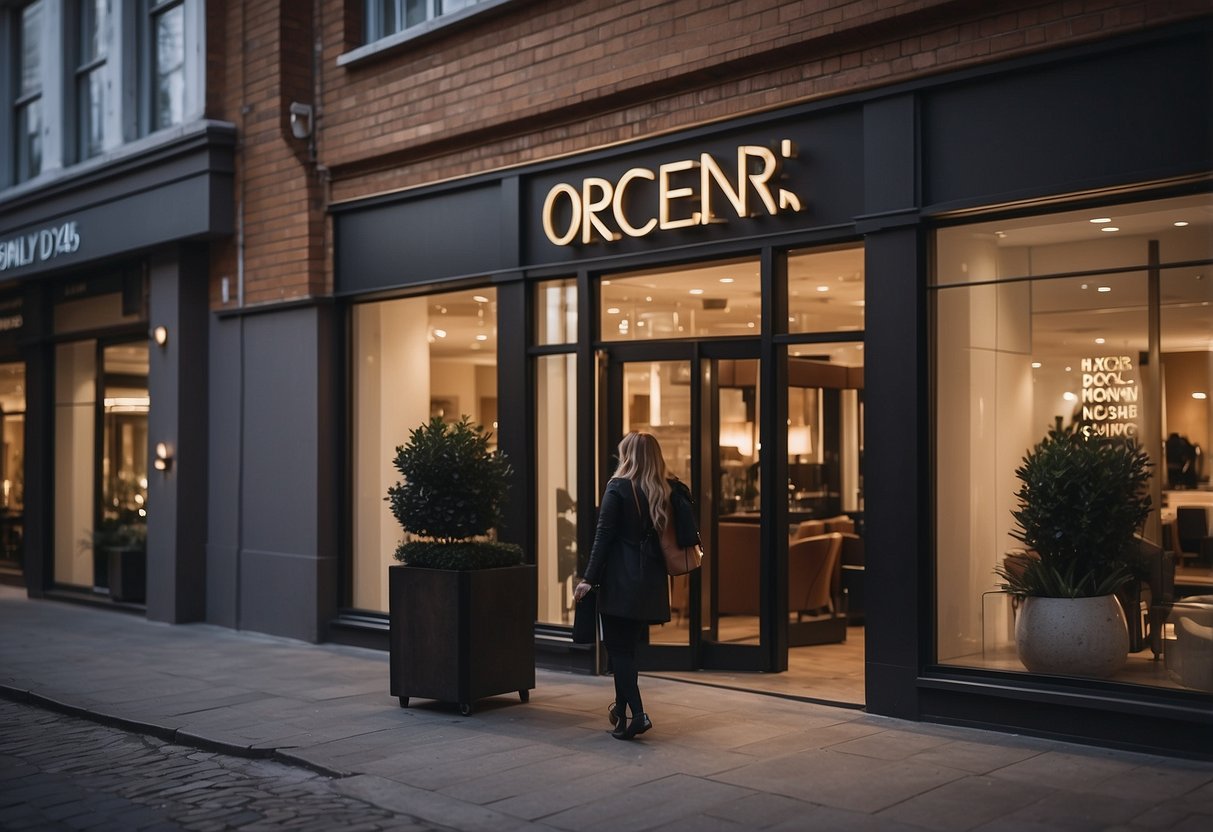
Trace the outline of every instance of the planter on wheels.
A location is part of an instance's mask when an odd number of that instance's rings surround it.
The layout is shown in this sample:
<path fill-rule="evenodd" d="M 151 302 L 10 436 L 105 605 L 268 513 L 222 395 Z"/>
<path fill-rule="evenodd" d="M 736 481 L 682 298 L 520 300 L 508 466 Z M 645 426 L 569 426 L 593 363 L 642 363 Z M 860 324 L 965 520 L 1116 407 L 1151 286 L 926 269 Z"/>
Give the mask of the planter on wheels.
<path fill-rule="evenodd" d="M 397 565 L 389 567 L 390 655 L 390 690 L 404 708 L 413 697 L 457 703 L 462 714 L 469 715 L 475 702 L 481 698 L 516 692 L 524 703 L 535 686 L 534 626 L 537 600 L 536 570 L 533 565 L 474 570 L 446 570 Z"/>
<path fill-rule="evenodd" d="M 1114 594 L 1096 597 L 1075 598 L 1026 597 L 1016 620 L 1016 644 L 1019 658 L 1028 670 L 1037 673 L 1086 676 L 1104 678 L 1113 675 L 1125 665 L 1129 646 L 1127 625 L 1122 606 Z"/>

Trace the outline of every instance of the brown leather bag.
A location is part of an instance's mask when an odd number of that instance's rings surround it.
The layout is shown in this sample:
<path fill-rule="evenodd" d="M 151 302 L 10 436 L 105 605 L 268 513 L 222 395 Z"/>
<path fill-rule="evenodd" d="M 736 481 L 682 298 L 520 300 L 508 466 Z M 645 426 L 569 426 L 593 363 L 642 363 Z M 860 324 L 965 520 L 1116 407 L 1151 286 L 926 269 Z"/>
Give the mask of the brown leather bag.
<path fill-rule="evenodd" d="M 701 567 L 703 554 L 701 546 L 697 544 L 680 548 L 676 538 L 672 510 L 669 519 L 659 538 L 660 546 L 668 575 L 673 576 L 685 575 Z M 654 531 L 651 521 L 640 508 L 636 486 L 633 481 L 632 487 L 635 504 L 642 521 L 648 530 L 647 534 Z"/>

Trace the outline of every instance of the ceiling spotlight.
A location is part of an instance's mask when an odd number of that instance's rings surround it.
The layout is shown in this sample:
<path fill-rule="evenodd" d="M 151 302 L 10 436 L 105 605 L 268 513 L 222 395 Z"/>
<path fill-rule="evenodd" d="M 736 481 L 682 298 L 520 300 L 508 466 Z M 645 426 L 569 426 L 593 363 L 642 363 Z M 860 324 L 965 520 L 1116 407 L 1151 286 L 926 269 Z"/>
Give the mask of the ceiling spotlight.
<path fill-rule="evenodd" d="M 1103 224 L 1110 223 L 1111 219 L 1107 217 L 1091 218 L 1089 222 L 1093 224 Z"/>
<path fill-rule="evenodd" d="M 1031 362 L 1031 367 L 1035 369 L 1038 369 L 1042 367 L 1042 363 L 1040 362 Z"/>
<path fill-rule="evenodd" d="M 1120 230 L 1120 227 L 1110 226 L 1106 226 L 1100 229 L 1103 232 L 1116 232 Z"/>
<path fill-rule="evenodd" d="M 734 278 L 720 278 L 719 282 L 723 284 L 730 284 L 735 282 Z"/>
<path fill-rule="evenodd" d="M 486 303 L 490 300 L 486 297 L 481 295 L 474 295 L 472 299 L 478 303 Z"/>
<path fill-rule="evenodd" d="M 488 336 L 486 335 L 480 334 L 482 335 L 477 335 L 475 336 L 477 341 L 479 341 L 483 342 L 488 340 Z"/>
<path fill-rule="evenodd" d="M 1186 221 L 1177 221 L 1172 224 L 1176 227 L 1186 227 L 1190 224 Z"/>
<path fill-rule="evenodd" d="M 1200 400 L 1207 400 L 1207 393 L 1202 391 L 1196 391 L 1191 394 L 1193 399 Z"/>
<path fill-rule="evenodd" d="M 447 332 L 442 329 L 434 329 L 434 335 L 438 338 L 444 338 L 447 336 Z"/>
<path fill-rule="evenodd" d="M 621 310 L 617 307 L 610 307 L 605 310 L 609 314 L 619 314 Z"/>
<path fill-rule="evenodd" d="M 816 287 L 816 292 L 829 292 L 829 287 L 825 285 L 820 285 Z"/>
<path fill-rule="evenodd" d="M 1111 291 L 1111 287 L 1105 286 L 1101 286 L 1096 290 L 1101 293 L 1107 293 Z"/>
<path fill-rule="evenodd" d="M 694 288 L 689 290 L 689 294 L 694 295 L 700 295 L 704 294 L 704 290 L 700 288 Z"/>
<path fill-rule="evenodd" d="M 1077 396 L 1073 392 L 1067 391 L 1063 394 L 1063 398 L 1067 401 L 1077 401 Z"/>
<path fill-rule="evenodd" d="M 1105 339 L 1101 337 L 1095 339 L 1095 343 L 1101 345 L 1105 343 Z"/>

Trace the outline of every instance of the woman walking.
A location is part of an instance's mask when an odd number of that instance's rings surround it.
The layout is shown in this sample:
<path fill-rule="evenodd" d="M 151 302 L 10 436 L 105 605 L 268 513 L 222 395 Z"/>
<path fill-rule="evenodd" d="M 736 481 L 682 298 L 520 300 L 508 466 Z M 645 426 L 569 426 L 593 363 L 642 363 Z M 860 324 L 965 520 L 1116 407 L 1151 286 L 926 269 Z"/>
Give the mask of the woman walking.
<path fill-rule="evenodd" d="M 671 520 L 670 498 L 671 482 L 657 439 L 650 434 L 633 432 L 626 435 L 618 445 L 619 463 L 614 476 L 608 483 L 602 499 L 595 538 L 583 580 L 575 587 L 574 596 L 580 601 L 593 587 L 598 589 L 598 610 L 601 616 L 603 640 L 614 673 L 615 702 L 609 711 L 615 739 L 629 740 L 653 727 L 641 701 L 635 655 L 636 645 L 644 639 L 647 625 L 670 621 L 669 584 L 659 544 L 659 534 Z"/>

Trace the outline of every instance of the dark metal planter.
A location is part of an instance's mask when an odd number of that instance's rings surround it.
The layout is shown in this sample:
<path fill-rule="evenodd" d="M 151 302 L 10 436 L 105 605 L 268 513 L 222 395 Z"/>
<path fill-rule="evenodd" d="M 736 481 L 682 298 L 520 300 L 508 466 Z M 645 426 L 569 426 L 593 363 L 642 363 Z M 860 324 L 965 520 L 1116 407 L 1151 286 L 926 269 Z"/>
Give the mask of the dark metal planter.
<path fill-rule="evenodd" d="M 516 691 L 524 703 L 535 686 L 534 626 L 537 602 L 536 569 L 531 565 L 468 571 L 428 569 L 399 565 L 389 567 L 390 655 L 390 692 L 407 708 L 410 696 L 457 703 L 464 716 L 470 714 L 475 700 Z"/>
<path fill-rule="evenodd" d="M 110 596 L 113 600 L 127 602 L 141 602 L 145 600 L 146 586 L 146 550 L 141 547 L 106 547 L 104 551 L 107 559 L 107 573 Z"/>

